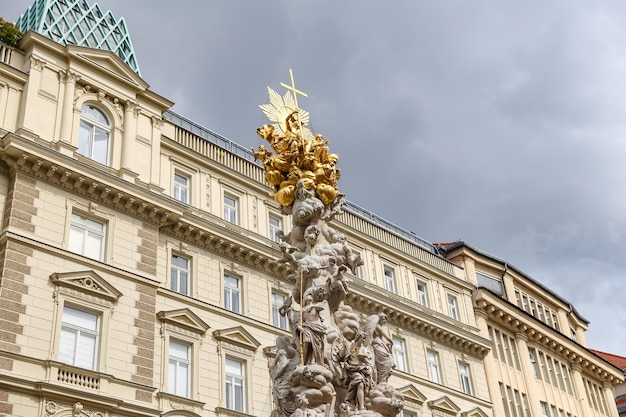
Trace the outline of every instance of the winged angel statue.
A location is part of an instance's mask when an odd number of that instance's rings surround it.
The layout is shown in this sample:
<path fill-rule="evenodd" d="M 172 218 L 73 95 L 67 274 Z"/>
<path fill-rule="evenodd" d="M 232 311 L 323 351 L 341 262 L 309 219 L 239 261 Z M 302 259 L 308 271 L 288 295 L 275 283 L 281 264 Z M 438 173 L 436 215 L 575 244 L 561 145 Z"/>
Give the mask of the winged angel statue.
<path fill-rule="evenodd" d="M 329 152 L 328 141 L 320 134 L 314 135 L 309 128 L 309 113 L 298 106 L 296 94 L 305 94 L 295 89 L 292 76 L 292 86 L 280 84 L 289 90 L 282 96 L 268 87 L 269 103 L 260 106 L 271 123 L 257 129 L 257 133 L 268 142 L 270 148 L 260 145 L 253 155 L 263 163 L 266 181 L 274 188 L 274 197 L 285 214 L 292 215 L 291 233 L 280 235 L 281 257 L 276 261 L 289 264 L 293 272 L 288 276 L 293 284 L 292 293 L 279 312 L 289 319 L 292 335 L 278 337 L 276 344 L 276 356 L 270 367 L 276 417 L 322 417 L 359 415 L 377 417 L 394 417 L 403 407 L 402 395 L 387 382 L 394 368 L 391 340 L 385 328 L 387 317 L 383 314 L 370 315 L 362 325 L 358 314 L 345 302 L 349 291 L 347 271 L 353 272 L 362 262 L 359 255 L 352 252 L 343 234 L 329 224 L 333 217 L 341 213 L 344 200 L 338 189 L 340 171 L 337 166 L 338 156 Z"/>

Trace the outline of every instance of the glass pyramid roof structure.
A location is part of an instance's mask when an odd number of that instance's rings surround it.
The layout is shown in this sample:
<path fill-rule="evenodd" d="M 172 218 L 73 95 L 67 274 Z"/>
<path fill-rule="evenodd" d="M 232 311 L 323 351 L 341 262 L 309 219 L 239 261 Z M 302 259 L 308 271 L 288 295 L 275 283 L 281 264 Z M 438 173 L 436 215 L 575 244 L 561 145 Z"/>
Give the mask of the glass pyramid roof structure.
<path fill-rule="evenodd" d="M 110 11 L 103 12 L 97 3 L 90 6 L 86 0 L 36 0 L 16 22 L 22 32 L 33 30 L 61 44 L 71 44 L 113 51 L 132 69 L 140 75 L 140 71 L 130 37 L 123 18 L 116 20 Z"/>

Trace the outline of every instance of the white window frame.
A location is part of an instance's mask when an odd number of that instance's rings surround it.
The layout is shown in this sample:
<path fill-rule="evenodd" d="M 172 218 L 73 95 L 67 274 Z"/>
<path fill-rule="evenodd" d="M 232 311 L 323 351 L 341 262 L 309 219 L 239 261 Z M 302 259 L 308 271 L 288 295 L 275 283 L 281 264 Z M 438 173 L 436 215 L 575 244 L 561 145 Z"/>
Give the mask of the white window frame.
<path fill-rule="evenodd" d="M 72 304 L 64 304 L 61 310 L 61 330 L 59 336 L 59 344 L 58 357 L 59 361 L 74 366 L 96 371 L 99 367 L 99 358 L 102 323 L 101 313 Z M 93 338 L 93 347 L 91 353 L 91 364 L 87 366 L 79 361 L 79 357 L 84 356 L 80 354 L 82 349 L 84 349 L 84 344 L 86 337 Z M 92 329 L 84 326 L 79 323 L 80 319 L 73 322 L 69 320 L 70 310 L 75 311 L 84 316 L 90 316 L 95 318 L 94 328 Z M 71 352 L 67 355 L 61 351 L 62 346 L 67 345 L 67 336 L 68 332 L 74 332 L 74 340 Z"/>
<path fill-rule="evenodd" d="M 224 361 L 225 377 L 224 383 L 225 391 L 225 399 L 224 399 L 226 408 L 236 411 L 242 412 L 246 412 L 247 408 L 247 402 L 246 371 L 247 365 L 246 361 L 230 356 L 226 356 Z M 240 368 L 240 373 L 229 372 L 229 361 L 231 364 L 238 364 Z M 238 407 L 237 400 L 237 392 L 236 390 L 239 385 L 240 389 L 241 401 L 240 407 Z"/>
<path fill-rule="evenodd" d="M 289 326 L 288 321 L 286 316 L 280 315 L 279 310 L 282 306 L 286 300 L 288 296 L 280 292 L 272 291 L 271 294 L 271 306 L 272 322 L 273 326 L 279 328 L 283 330 L 289 330 Z M 282 301 L 278 304 L 276 297 L 282 297 Z"/>
<path fill-rule="evenodd" d="M 107 222 L 89 215 L 72 210 L 70 217 L 70 225 L 68 233 L 68 250 L 83 256 L 100 261 L 105 261 L 105 251 L 107 244 Z M 100 246 L 96 257 L 90 253 L 91 251 L 86 250 L 89 243 L 90 238 L 95 240 L 94 237 L 98 239 Z M 89 222 L 95 223 L 101 226 L 100 230 L 91 226 Z M 80 238 L 80 242 L 75 240 Z"/>
<path fill-rule="evenodd" d="M 168 347 L 168 382 L 167 391 L 171 394 L 187 398 L 191 398 L 192 375 L 193 369 L 193 344 L 185 341 L 174 338 L 169 338 Z M 173 343 L 185 348 L 186 352 L 186 357 L 176 356 L 172 353 L 172 347 Z M 180 370 L 185 368 L 187 372 L 184 383 L 184 390 L 180 390 L 181 385 Z"/>
<path fill-rule="evenodd" d="M 393 352 L 397 371 L 407 372 L 409 371 L 408 367 L 406 351 L 406 345 L 404 340 L 396 337 L 393 337 L 392 341 L 393 345 Z"/>
<path fill-rule="evenodd" d="M 417 297 L 417 302 L 424 307 L 429 307 L 428 292 L 428 286 L 426 282 L 420 279 L 416 279 Z"/>
<path fill-rule="evenodd" d="M 243 310 L 242 295 L 243 290 L 242 287 L 242 279 L 239 277 L 231 273 L 226 272 L 223 274 L 224 298 L 224 308 L 230 311 L 235 313 L 242 314 Z M 236 280 L 237 285 L 233 285 L 233 282 L 229 282 Z M 237 304 L 237 308 L 233 305 L 235 300 Z"/>
<path fill-rule="evenodd" d="M 385 282 L 385 289 L 390 292 L 392 293 L 396 293 L 395 270 L 396 269 L 388 265 L 384 265 L 383 268 L 383 274 Z"/>
<path fill-rule="evenodd" d="M 537 361 L 537 356 L 536 352 L 534 348 L 529 347 L 528 349 L 529 355 L 529 359 L 531 364 L 531 368 L 533 372 L 535 379 L 539 379 L 540 380 L 542 379 L 540 375 L 539 367 Z"/>
<path fill-rule="evenodd" d="M 178 170 L 175 170 L 173 180 L 173 195 L 174 199 L 186 204 L 191 204 L 191 197 L 190 193 L 191 189 L 191 177 L 188 175 Z M 177 179 L 185 180 L 183 183 Z"/>
<path fill-rule="evenodd" d="M 427 365 L 429 377 L 430 381 L 440 384 L 442 384 L 442 380 L 439 361 L 439 356 L 437 352 L 431 350 L 427 350 Z"/>
<path fill-rule="evenodd" d="M 170 252 L 170 289 L 178 293 L 189 296 L 191 295 L 191 270 L 192 262 L 191 257 L 174 252 Z M 181 259 L 186 261 L 186 267 L 176 265 L 175 258 Z M 181 275 L 183 275 L 186 274 L 186 284 L 184 289 L 181 289 Z"/>
<path fill-rule="evenodd" d="M 473 395 L 473 389 L 472 384 L 471 373 L 469 364 L 462 362 L 458 362 L 458 366 L 460 382 L 461 389 L 465 394 L 469 395 Z"/>
<path fill-rule="evenodd" d="M 79 130 L 78 149 L 78 153 L 88 158 L 104 165 L 109 165 L 112 145 L 111 141 L 113 128 L 112 127 L 111 118 L 103 108 L 91 103 L 84 103 L 81 107 Z M 94 145 L 97 140 L 96 134 L 106 136 L 106 150 L 104 155 L 99 154 Z M 87 107 L 101 115 L 104 121 L 95 118 L 85 111 Z"/>
<path fill-rule="evenodd" d="M 223 198 L 223 219 L 232 224 L 239 225 L 239 208 L 240 202 L 238 197 L 228 193 L 224 193 Z"/>
<path fill-rule="evenodd" d="M 454 320 L 459 321 L 460 316 L 459 311 L 458 301 L 457 297 L 451 294 L 448 294 L 447 297 L 448 313 L 449 317 L 453 319 Z"/>
<path fill-rule="evenodd" d="M 269 238 L 274 242 L 280 243 L 281 241 L 280 236 L 279 238 L 280 233 L 278 232 L 283 232 L 283 223 L 282 218 L 273 214 L 269 214 L 268 218 Z M 274 220 L 274 225 L 273 223 Z"/>

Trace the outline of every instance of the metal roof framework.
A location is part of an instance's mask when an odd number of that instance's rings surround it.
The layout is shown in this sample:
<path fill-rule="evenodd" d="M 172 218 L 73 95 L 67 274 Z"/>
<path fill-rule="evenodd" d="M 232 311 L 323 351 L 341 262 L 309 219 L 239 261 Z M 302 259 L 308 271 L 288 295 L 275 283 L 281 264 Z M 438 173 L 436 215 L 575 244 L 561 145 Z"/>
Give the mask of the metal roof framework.
<path fill-rule="evenodd" d="M 16 23 L 23 32 L 33 30 L 63 45 L 71 44 L 113 51 L 134 71 L 141 76 L 140 71 L 132 44 L 124 19 L 116 20 L 111 11 L 104 12 L 97 3 L 89 5 L 86 0 L 36 0 L 18 19 Z"/>

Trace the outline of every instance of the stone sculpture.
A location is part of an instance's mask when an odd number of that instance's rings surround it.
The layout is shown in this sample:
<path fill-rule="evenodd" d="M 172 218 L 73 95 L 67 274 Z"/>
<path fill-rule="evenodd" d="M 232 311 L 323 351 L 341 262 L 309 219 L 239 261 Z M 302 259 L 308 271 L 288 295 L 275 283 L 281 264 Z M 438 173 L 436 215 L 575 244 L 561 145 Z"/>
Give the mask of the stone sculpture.
<path fill-rule="evenodd" d="M 276 340 L 276 355 L 270 367 L 276 417 L 319 417 L 359 415 L 377 417 L 393 417 L 401 411 L 403 406 L 402 394 L 387 382 L 394 368 L 391 339 L 385 327 L 387 318 L 384 314 L 371 315 L 363 324 L 345 301 L 350 289 L 345 271 L 354 271 L 362 262 L 359 255 L 352 252 L 344 235 L 330 225 L 334 217 L 342 212 L 343 196 L 338 190 L 340 171 L 337 167 L 338 156 L 329 152 L 328 141 L 308 129 L 309 114 L 297 106 L 297 94 L 305 95 L 294 87 L 292 75 L 292 85 L 280 84 L 289 90 L 283 97 L 269 88 L 270 103 L 260 106 L 272 122 L 257 129 L 257 133 L 270 144 L 271 151 L 260 145 L 253 155 L 263 163 L 266 181 L 274 188 L 274 197 L 284 213 L 292 216 L 292 231 L 280 237 L 281 257 L 276 261 L 289 264 L 294 272 L 289 277 L 294 284 L 292 294 L 278 311 L 290 321 L 292 334 Z"/>

